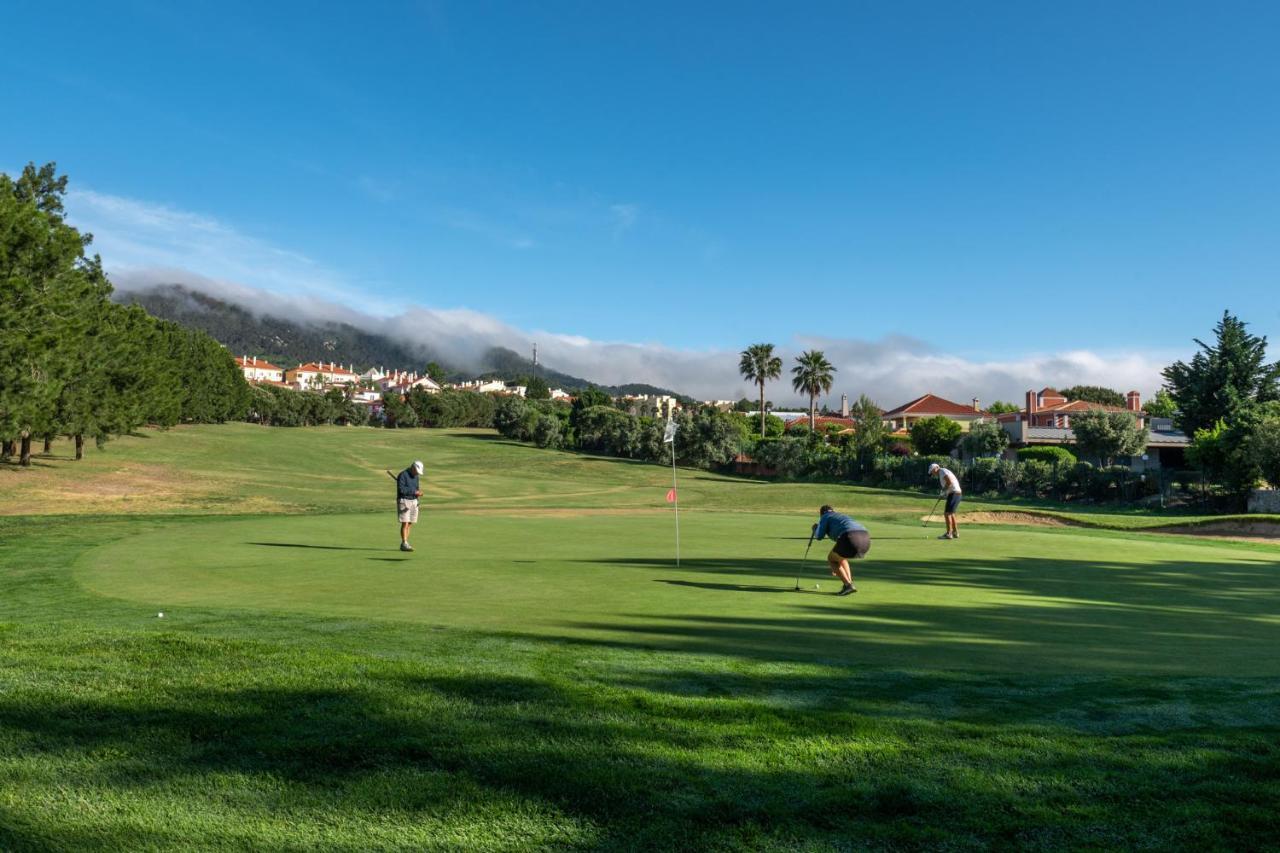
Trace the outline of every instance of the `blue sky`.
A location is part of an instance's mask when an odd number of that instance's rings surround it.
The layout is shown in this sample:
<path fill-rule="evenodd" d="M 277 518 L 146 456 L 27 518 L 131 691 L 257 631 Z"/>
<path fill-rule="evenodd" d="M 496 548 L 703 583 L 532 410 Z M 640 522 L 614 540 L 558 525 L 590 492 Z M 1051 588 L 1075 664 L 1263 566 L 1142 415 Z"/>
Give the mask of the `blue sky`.
<path fill-rule="evenodd" d="M 735 350 L 760 339 L 798 348 L 817 339 L 925 347 L 983 366 L 1086 350 L 1102 359 L 1147 359 L 1131 380 L 1152 385 L 1151 368 L 1180 353 L 1229 306 L 1265 334 L 1280 337 L 1280 102 L 1280 7 L 1270 3 L 447 3 L 120 3 L 22 3 L 5 11 L 9 32 L 43 36 L 5 39 L 0 170 L 52 159 L 73 179 L 72 214 L 97 233 L 105 261 L 123 277 L 148 269 L 181 272 L 299 298 L 313 295 L 382 315 L 420 308 L 471 310 L 506 328 L 699 354 Z"/>

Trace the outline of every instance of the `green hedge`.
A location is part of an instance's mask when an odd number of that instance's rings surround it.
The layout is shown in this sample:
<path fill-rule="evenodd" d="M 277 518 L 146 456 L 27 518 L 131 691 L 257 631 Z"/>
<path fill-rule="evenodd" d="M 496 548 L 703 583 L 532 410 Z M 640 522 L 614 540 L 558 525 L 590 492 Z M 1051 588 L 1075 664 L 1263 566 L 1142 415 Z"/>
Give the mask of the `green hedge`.
<path fill-rule="evenodd" d="M 1034 461 L 1044 462 L 1052 465 L 1056 462 L 1061 466 L 1073 466 L 1078 462 L 1077 457 L 1072 453 L 1064 448 L 1057 446 L 1034 446 L 1022 448 L 1017 451 L 1018 460 L 1023 462 Z"/>

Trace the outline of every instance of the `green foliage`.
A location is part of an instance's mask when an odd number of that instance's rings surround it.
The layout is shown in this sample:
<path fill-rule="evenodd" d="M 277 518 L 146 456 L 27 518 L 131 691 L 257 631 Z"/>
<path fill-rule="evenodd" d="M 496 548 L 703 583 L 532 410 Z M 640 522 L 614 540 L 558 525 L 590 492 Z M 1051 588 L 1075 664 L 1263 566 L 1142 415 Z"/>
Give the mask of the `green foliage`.
<path fill-rule="evenodd" d="M 544 379 L 537 376 L 528 377 L 525 383 L 526 389 L 526 398 L 532 400 L 547 400 L 551 398 L 551 393 L 550 388 Z"/>
<path fill-rule="evenodd" d="M 1208 427 L 1195 430 L 1185 455 L 1189 463 L 1213 476 L 1221 475 L 1227 468 L 1230 449 L 1228 442 L 1228 427 L 1224 419 L 1220 419 Z"/>
<path fill-rule="evenodd" d="M 882 418 L 880 408 L 867 395 L 863 394 L 850 406 L 850 417 L 854 422 L 852 439 L 850 443 L 851 451 L 858 460 L 864 462 L 880 450 L 890 433 Z"/>
<path fill-rule="evenodd" d="M 1073 466 L 1078 462 L 1077 457 L 1064 447 L 1048 445 L 1044 446 L 1033 446 L 1021 448 L 1017 451 L 1018 461 L 1038 461 L 1050 464 Z"/>
<path fill-rule="evenodd" d="M 490 427 L 494 425 L 494 417 L 497 405 L 493 396 L 466 391 L 443 390 L 433 393 L 419 387 L 411 390 L 406 397 L 406 402 L 416 415 L 417 424 L 424 427 L 440 428 L 461 427 Z"/>
<path fill-rule="evenodd" d="M 763 438 L 767 433 L 767 427 L 765 422 L 766 412 L 765 387 L 768 381 L 781 378 L 782 360 L 775 355 L 773 344 L 760 343 L 748 347 L 740 355 L 739 371 L 743 378 L 758 385 L 760 395 L 759 407 L 760 419 L 760 434 Z"/>
<path fill-rule="evenodd" d="M 1177 411 L 1177 405 L 1172 396 L 1166 389 L 1159 389 L 1153 398 L 1147 400 L 1143 405 L 1144 411 L 1154 418 L 1173 418 Z"/>
<path fill-rule="evenodd" d="M 970 429 L 960 440 L 960 446 L 964 453 L 971 457 L 994 456 L 1000 455 L 1008 445 L 1010 441 L 1008 434 L 998 423 L 990 421 L 978 421 L 971 425 Z"/>
<path fill-rule="evenodd" d="M 1266 338 L 1249 334 L 1246 323 L 1226 312 L 1215 327 L 1215 342 L 1211 345 L 1196 339 L 1200 349 L 1188 364 L 1178 360 L 1163 371 L 1166 385 L 1179 411 L 1178 425 L 1188 433 L 1211 428 L 1219 419 L 1232 426 L 1242 409 L 1251 404 L 1280 399 L 1280 363 L 1266 363 Z"/>
<path fill-rule="evenodd" d="M 1146 448 L 1149 431 L 1138 426 L 1137 419 L 1129 412 L 1104 411 L 1098 410 L 1071 415 L 1071 427 L 1075 437 L 1075 443 L 1081 454 L 1097 457 L 1109 466 L 1116 457 L 1139 454 Z"/>
<path fill-rule="evenodd" d="M 985 408 L 988 412 L 994 415 L 1006 413 L 1013 413 L 1021 411 L 1021 406 L 1011 402 L 1003 401 L 995 401 Z"/>
<path fill-rule="evenodd" d="M 206 335 L 155 320 L 140 310 L 123 308 L 107 302 L 112 290 L 98 258 L 84 253 L 92 239 L 64 222 L 62 198 L 68 182 L 51 163 L 39 168 L 30 163 L 16 180 L 0 173 L 0 441 L 21 440 L 23 464 L 30 464 L 30 439 L 65 434 L 76 437 L 77 457 L 87 435 L 102 444 L 109 435 L 127 432 L 147 422 L 167 427 L 182 422 L 219 422 L 244 416 L 249 400 L 249 390 L 231 356 Z"/>
<path fill-rule="evenodd" d="M 809 398 L 810 429 L 814 429 L 815 419 L 815 402 L 818 395 L 829 392 L 832 386 L 836 369 L 826 358 L 822 351 L 813 350 L 804 352 L 797 358 L 792 370 L 792 388 L 797 392 L 807 394 Z"/>
<path fill-rule="evenodd" d="M 1274 488 L 1280 488 L 1280 414 L 1273 414 L 1262 417 L 1252 428 L 1245 442 L 1245 451 L 1264 479 Z"/>
<path fill-rule="evenodd" d="M 1077 385 L 1059 390 L 1061 394 L 1069 400 L 1074 401 L 1082 401 L 1125 408 L 1126 398 L 1121 392 L 1101 386 Z"/>
<path fill-rule="evenodd" d="M 757 404 L 745 397 L 734 403 L 733 410 L 740 413 L 753 413 L 758 411 Z"/>
<path fill-rule="evenodd" d="M 942 415 L 921 419 L 912 424 L 909 431 L 914 448 L 921 454 L 934 455 L 947 455 L 955 446 L 963 431 L 960 424 Z"/>

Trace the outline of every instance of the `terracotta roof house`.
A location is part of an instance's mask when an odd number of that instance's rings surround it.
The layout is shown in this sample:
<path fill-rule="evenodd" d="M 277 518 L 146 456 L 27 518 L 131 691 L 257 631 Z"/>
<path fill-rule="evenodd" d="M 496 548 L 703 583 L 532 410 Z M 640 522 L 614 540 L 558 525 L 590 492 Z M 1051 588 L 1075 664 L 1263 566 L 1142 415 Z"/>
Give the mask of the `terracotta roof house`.
<path fill-rule="evenodd" d="M 907 403 L 885 412 L 883 416 L 887 426 L 894 432 L 906 432 L 914 422 L 928 417 L 944 416 L 956 421 L 966 430 L 975 421 L 988 416 L 980 407 L 978 399 L 974 398 L 969 406 L 944 399 L 930 392 Z"/>
<path fill-rule="evenodd" d="M 1125 407 L 1081 401 L 1069 401 L 1055 389 L 1045 388 L 1038 392 L 1028 390 L 1024 407 L 1021 411 L 997 415 L 997 421 L 1011 438 L 1009 453 L 1014 454 L 1018 448 L 1034 445 L 1069 445 L 1074 443 L 1074 434 L 1071 429 L 1071 415 L 1089 411 L 1126 411 L 1134 414 L 1139 426 L 1149 429 L 1148 446 L 1144 454 L 1131 460 L 1129 464 L 1136 470 L 1141 470 L 1184 465 L 1183 453 L 1191 441 L 1185 434 L 1174 428 L 1171 419 L 1151 417 L 1141 409 L 1141 394 L 1135 390 L 1127 392 Z"/>
<path fill-rule="evenodd" d="M 260 359 L 256 356 L 241 355 L 234 359 L 242 371 L 246 379 L 250 381 L 260 381 L 276 383 L 283 383 L 284 374 L 283 369 L 269 362 L 264 358 Z"/>
<path fill-rule="evenodd" d="M 359 378 L 354 372 L 332 362 L 324 363 L 317 363 L 311 362 L 285 371 L 285 377 L 286 381 L 301 388 L 317 388 L 331 385 L 344 384 L 354 384 Z"/>
<path fill-rule="evenodd" d="M 828 425 L 837 425 L 842 431 L 854 428 L 854 421 L 849 418 L 826 416 L 817 416 L 815 420 L 815 427 L 817 432 L 825 432 Z M 784 429 L 789 432 L 794 428 L 807 430 L 809 425 L 807 415 L 786 423 Z"/>

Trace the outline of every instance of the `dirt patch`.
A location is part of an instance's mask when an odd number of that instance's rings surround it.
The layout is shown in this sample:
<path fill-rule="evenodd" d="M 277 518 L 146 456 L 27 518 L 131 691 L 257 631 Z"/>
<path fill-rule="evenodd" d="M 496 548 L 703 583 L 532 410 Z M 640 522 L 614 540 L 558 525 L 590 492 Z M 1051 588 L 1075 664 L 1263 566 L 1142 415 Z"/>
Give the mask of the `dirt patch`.
<path fill-rule="evenodd" d="M 1230 540 L 1260 542 L 1266 544 L 1280 544 L 1280 522 L 1266 521 L 1223 521 L 1192 525 L 1177 525 L 1149 529 L 1154 532 L 1178 535 L 1187 535 Z"/>
<path fill-rule="evenodd" d="M 1280 545 L 1280 522 L 1271 521 L 1227 520 L 1197 524 L 1171 525 L 1132 529 L 1132 533 L 1152 533 L 1194 536 L 1225 541 L 1245 541 L 1276 545 Z M 959 519 L 962 523 L 1019 525 L 1060 528 L 1069 527 L 1087 527 L 1091 525 L 1056 516 L 1016 511 L 974 511 L 960 514 Z M 942 523 L 942 516 L 933 515 L 922 517 L 924 521 Z"/>
<path fill-rule="evenodd" d="M 1052 527 L 1076 527 L 1081 525 L 1059 517 L 1023 512 L 1001 512 L 975 511 L 958 514 L 958 520 L 965 523 L 1022 525 Z M 922 517 L 922 521 L 942 523 L 943 517 L 939 515 L 929 515 Z"/>

